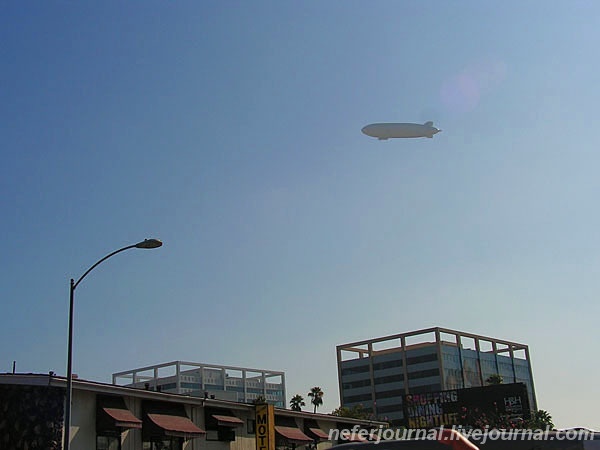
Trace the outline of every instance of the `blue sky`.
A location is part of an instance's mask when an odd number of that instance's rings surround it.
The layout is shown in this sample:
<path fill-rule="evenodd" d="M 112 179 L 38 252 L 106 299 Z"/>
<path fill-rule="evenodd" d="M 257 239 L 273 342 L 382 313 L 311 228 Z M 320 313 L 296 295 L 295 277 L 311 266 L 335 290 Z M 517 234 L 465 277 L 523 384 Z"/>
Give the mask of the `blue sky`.
<path fill-rule="evenodd" d="M 0 371 L 42 372 L 65 374 L 69 278 L 77 278 L 97 260 L 117 248 L 154 236 L 165 241 L 161 250 L 130 250 L 100 265 L 76 290 L 74 371 L 82 377 L 107 382 L 111 373 L 176 359 L 281 370 L 287 373 L 288 397 L 319 384 L 325 392 L 324 413 L 338 406 L 335 345 L 437 325 L 529 344 L 540 408 L 550 411 L 558 427 L 581 425 L 600 428 L 594 399 L 600 398 L 597 324 L 600 287 L 598 136 L 600 3 L 572 2 L 311 1 L 301 2 L 39 2 L 0 5 L 0 197 L 2 212 Z M 373 121 L 424 122 L 430 120 L 444 131 L 431 139 L 377 141 L 361 134 L 360 128 Z"/>

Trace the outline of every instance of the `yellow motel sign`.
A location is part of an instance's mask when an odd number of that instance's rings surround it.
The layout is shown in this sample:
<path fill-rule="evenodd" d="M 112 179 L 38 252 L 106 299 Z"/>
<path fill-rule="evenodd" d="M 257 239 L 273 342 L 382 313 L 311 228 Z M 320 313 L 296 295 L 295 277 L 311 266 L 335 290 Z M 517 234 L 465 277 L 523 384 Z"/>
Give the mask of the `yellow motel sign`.
<path fill-rule="evenodd" d="M 257 404 L 255 417 L 256 419 L 255 433 L 256 439 L 256 450 L 275 450 L 274 410 L 274 406 L 269 404 Z"/>

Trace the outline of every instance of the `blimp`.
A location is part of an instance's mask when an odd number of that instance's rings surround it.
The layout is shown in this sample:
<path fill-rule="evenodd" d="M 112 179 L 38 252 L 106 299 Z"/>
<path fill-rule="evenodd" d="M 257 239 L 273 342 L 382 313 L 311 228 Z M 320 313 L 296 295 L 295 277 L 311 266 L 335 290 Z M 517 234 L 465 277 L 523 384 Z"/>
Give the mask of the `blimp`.
<path fill-rule="evenodd" d="M 362 128 L 362 132 L 366 135 L 382 140 L 386 140 L 392 138 L 415 138 L 424 137 L 431 138 L 442 130 L 435 128 L 432 121 L 428 121 L 423 124 L 411 123 L 377 123 L 368 125 Z"/>

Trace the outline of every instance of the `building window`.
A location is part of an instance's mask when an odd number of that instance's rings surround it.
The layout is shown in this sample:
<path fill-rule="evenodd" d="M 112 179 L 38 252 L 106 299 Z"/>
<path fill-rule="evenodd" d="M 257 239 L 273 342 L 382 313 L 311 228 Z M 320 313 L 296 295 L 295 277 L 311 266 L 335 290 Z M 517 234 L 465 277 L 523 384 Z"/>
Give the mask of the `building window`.
<path fill-rule="evenodd" d="M 96 441 L 96 450 L 121 450 L 121 441 L 120 436 L 106 436 L 98 435 Z"/>
<path fill-rule="evenodd" d="M 401 397 L 405 393 L 404 389 L 395 389 L 397 390 L 393 390 L 378 392 L 376 394 L 376 398 L 379 400 L 388 398 Z"/>
<path fill-rule="evenodd" d="M 372 397 L 371 393 L 366 393 L 368 394 L 363 394 L 351 396 L 344 396 L 344 403 L 358 403 L 363 401 L 367 401 L 372 399 Z"/>
<path fill-rule="evenodd" d="M 385 406 L 381 406 L 377 408 L 377 413 L 379 414 L 383 414 L 393 412 L 402 412 L 402 406 L 398 404 L 394 404 L 396 405 Z"/>
<path fill-rule="evenodd" d="M 425 370 L 410 372 L 408 374 L 408 379 L 411 380 L 421 378 L 426 378 L 430 377 L 439 376 L 439 370 L 440 369 L 437 368 L 433 369 Z"/>
<path fill-rule="evenodd" d="M 343 368 L 341 372 L 343 376 L 362 373 L 369 372 L 369 365 L 363 365 L 359 366 L 349 367 Z"/>
<path fill-rule="evenodd" d="M 351 389 L 363 387 L 368 386 L 371 384 L 370 379 L 364 379 L 366 380 L 355 381 L 353 382 L 343 383 L 342 388 L 345 389 Z M 376 383 L 377 385 L 377 380 Z"/>
<path fill-rule="evenodd" d="M 250 434 L 255 434 L 255 431 L 256 423 L 255 419 L 248 419 L 247 422 L 247 433 Z"/>
<path fill-rule="evenodd" d="M 231 427 L 222 426 L 218 426 L 214 429 L 207 428 L 207 432 L 205 437 L 206 441 L 235 441 L 236 436 L 235 429 Z"/>
<path fill-rule="evenodd" d="M 206 433 L 205 437 L 207 441 L 235 441 L 236 437 L 236 428 L 243 428 L 244 421 L 235 416 L 231 410 L 222 408 L 217 408 L 205 407 L 205 421 Z"/>
<path fill-rule="evenodd" d="M 398 374 L 400 375 L 392 375 L 384 377 L 379 377 L 374 379 L 374 383 L 375 385 L 399 382 L 403 382 L 404 378 L 403 374 Z M 369 383 L 370 385 L 370 381 L 369 379 Z"/>
<path fill-rule="evenodd" d="M 418 356 L 412 357 L 408 357 L 406 358 L 407 362 L 407 365 L 410 365 L 422 363 L 426 362 L 437 361 L 437 355 L 438 354 L 434 353 L 433 354 L 429 354 Z"/>
<path fill-rule="evenodd" d="M 143 450 L 182 450 L 182 439 L 178 438 L 166 438 L 162 440 L 152 441 L 143 441 Z"/>
<path fill-rule="evenodd" d="M 402 366 L 403 361 L 401 359 L 397 359 L 397 360 L 388 361 L 375 363 L 373 365 L 373 369 L 376 370 L 383 370 L 391 368 L 399 367 L 403 367 Z"/>

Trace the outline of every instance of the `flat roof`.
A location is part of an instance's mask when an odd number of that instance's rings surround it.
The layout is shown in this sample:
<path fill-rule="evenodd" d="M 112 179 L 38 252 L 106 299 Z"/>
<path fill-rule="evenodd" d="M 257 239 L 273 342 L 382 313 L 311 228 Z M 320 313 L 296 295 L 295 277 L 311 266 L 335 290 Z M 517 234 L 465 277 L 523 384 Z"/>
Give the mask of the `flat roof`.
<path fill-rule="evenodd" d="M 253 413 L 255 408 L 253 404 L 185 395 L 154 391 L 126 386 L 117 385 L 73 378 L 72 383 L 74 390 L 90 391 L 102 394 L 109 394 L 135 397 L 143 399 L 156 400 L 168 402 L 190 404 L 200 406 L 209 406 L 233 409 Z M 67 381 L 66 377 L 48 374 L 26 373 L 5 373 L 0 375 L 0 385 L 48 386 L 66 389 Z M 340 417 L 329 414 L 319 413 L 314 413 L 307 411 L 294 411 L 283 408 L 275 407 L 275 414 L 282 416 L 287 416 L 356 424 L 364 424 L 387 425 L 387 422 Z"/>
<path fill-rule="evenodd" d="M 361 352 L 365 352 L 367 349 L 360 349 L 355 347 L 378 343 L 396 339 L 404 339 L 408 337 L 412 337 L 432 333 L 441 333 L 478 340 L 504 345 L 508 346 L 514 349 L 528 349 L 528 345 L 496 338 L 439 327 L 433 327 L 424 329 L 402 333 L 380 337 L 342 344 L 336 346 L 337 350 Z M 413 345 L 419 345 L 423 343 L 418 343 Z M 376 350 L 373 352 L 378 352 L 382 350 Z M 451 342 L 442 340 L 441 342 Z M 432 345 L 437 342 L 431 342 Z M 404 347 L 409 348 L 410 346 Z"/>

